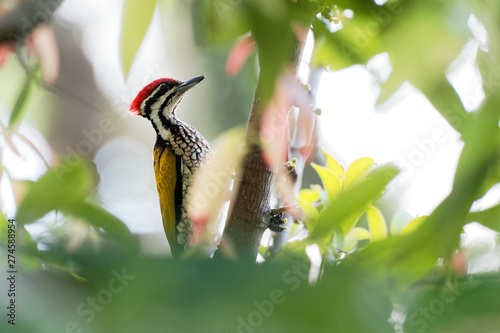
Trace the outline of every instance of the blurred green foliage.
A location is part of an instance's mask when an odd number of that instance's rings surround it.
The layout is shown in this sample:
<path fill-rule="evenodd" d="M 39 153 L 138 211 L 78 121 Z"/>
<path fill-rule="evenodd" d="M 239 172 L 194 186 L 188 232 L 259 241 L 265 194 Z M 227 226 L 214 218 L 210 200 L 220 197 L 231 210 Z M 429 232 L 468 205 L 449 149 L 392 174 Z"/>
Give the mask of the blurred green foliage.
<path fill-rule="evenodd" d="M 17 126 L 21 122 L 23 117 L 26 110 L 26 107 L 25 107 L 27 99 L 30 93 L 31 88 L 34 80 L 37 74 L 37 70 L 33 70 L 32 72 L 28 74 L 21 90 L 14 106 L 10 114 L 8 126 L 10 128 Z"/>
<path fill-rule="evenodd" d="M 392 75 L 382 86 L 381 102 L 407 80 L 422 91 L 453 127 L 460 132 L 464 145 L 457 168 L 451 193 L 426 219 L 421 218 L 412 226 L 413 232 L 401 232 L 411 218 L 392 219 L 390 226 L 382 225 L 386 219 L 372 207 L 399 170 L 391 166 L 373 167 L 373 160 L 348 177 L 334 160 L 327 157 L 327 167 L 316 166 L 324 185 L 300 197 L 310 235 L 303 240 L 290 243 L 275 259 L 258 265 L 242 265 L 226 261 L 204 259 L 176 262 L 139 253 L 136 239 L 122 222 L 99 205 L 93 197 L 97 182 L 87 161 L 64 158 L 35 183 L 25 183 L 27 190 L 17 212 L 18 247 L 22 269 L 19 275 L 18 329 L 23 332 L 251 332 L 445 332 L 498 332 L 500 311 L 498 274 L 465 274 L 456 258 L 464 224 L 475 221 L 499 232 L 499 206 L 478 212 L 470 212 L 472 204 L 500 181 L 500 111 L 498 39 L 500 7 L 498 2 L 465 0 L 447 1 L 387 1 L 382 7 L 371 1 L 282 0 L 270 1 L 252 1 L 206 0 L 193 3 L 197 39 L 208 49 L 230 44 L 250 30 L 257 44 L 261 86 L 270 99 L 276 78 L 288 62 L 295 37 L 293 27 L 296 22 L 313 26 L 315 44 L 312 65 L 340 69 L 355 64 L 364 64 L 376 54 L 387 51 L 393 67 Z M 446 79 L 445 72 L 471 35 L 465 24 L 471 12 L 484 24 L 489 36 L 488 53 L 477 55 L 482 76 L 487 100 L 476 110 L 467 114 L 458 95 Z M 126 1 L 122 35 L 122 53 L 125 74 L 130 67 L 151 19 L 156 2 Z M 76 248 L 67 249 L 68 236 L 58 237 L 75 220 L 84 222 L 91 234 L 97 234 L 102 245 L 94 248 L 90 236 Z M 53 226 L 49 240 L 33 240 L 24 226 L 56 211 L 64 224 Z M 12 110 L 10 123 L 16 124 L 21 120 L 24 103 L 29 96 L 32 79 L 29 75 Z M 312 265 L 306 251 L 318 244 L 323 261 Z M 355 239 L 346 237 L 358 226 L 362 214 L 367 214 L 368 233 L 356 228 Z M 7 218 L 0 213 L 1 246 L 5 247 Z M 342 29 L 332 32 L 332 22 L 342 22 Z M 353 10 L 351 19 L 345 9 Z M 347 240 L 353 245 L 344 249 Z M 363 243 L 369 237 L 376 241 Z M 332 258 L 331 252 L 340 249 Z"/>
<path fill-rule="evenodd" d="M 139 0 L 127 0 L 124 5 L 121 34 L 121 44 L 122 67 L 126 77 L 131 67 L 136 54 L 144 38 L 157 5 L 157 0 L 137 1 Z"/>

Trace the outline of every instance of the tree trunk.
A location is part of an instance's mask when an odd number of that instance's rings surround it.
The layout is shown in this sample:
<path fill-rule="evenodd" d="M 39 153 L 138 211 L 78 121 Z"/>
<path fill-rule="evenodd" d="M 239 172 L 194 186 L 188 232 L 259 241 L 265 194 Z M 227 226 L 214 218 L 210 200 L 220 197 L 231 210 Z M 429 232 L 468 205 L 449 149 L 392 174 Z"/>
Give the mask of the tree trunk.
<path fill-rule="evenodd" d="M 260 124 L 265 106 L 261 97 L 260 82 L 256 89 L 247 127 L 246 136 L 246 141 L 248 148 L 247 154 L 244 160 L 240 177 L 239 189 L 234 200 L 231 204 L 230 212 L 226 224 L 222 240 L 222 244 L 233 249 L 239 260 L 255 262 L 257 256 L 262 236 L 268 226 L 270 215 L 269 203 L 271 190 L 275 180 L 275 174 L 264 162 L 261 148 L 258 142 Z M 289 65 L 291 70 L 296 74 L 302 52 L 304 40 L 295 42 L 291 51 Z"/>

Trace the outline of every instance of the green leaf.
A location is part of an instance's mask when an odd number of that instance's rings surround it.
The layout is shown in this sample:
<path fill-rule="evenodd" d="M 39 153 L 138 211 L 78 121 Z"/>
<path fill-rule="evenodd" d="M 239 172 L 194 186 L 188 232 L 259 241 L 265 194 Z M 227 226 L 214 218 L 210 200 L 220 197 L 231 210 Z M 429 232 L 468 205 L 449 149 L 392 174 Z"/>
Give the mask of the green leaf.
<path fill-rule="evenodd" d="M 125 76 L 127 76 L 136 54 L 150 25 L 151 20 L 157 4 L 157 0 L 126 0 L 124 6 L 122 22 L 121 41 L 121 51 L 123 71 Z"/>
<path fill-rule="evenodd" d="M 36 77 L 38 70 L 34 69 L 29 72 L 26 78 L 22 88 L 18 96 L 15 104 L 10 115 L 8 126 L 11 129 L 15 128 L 19 124 L 23 118 L 26 112 L 26 103 L 29 97 L 35 76 Z"/>
<path fill-rule="evenodd" d="M 352 214 L 341 223 L 340 224 L 341 227 L 346 234 L 348 233 L 356 226 L 360 219 L 365 213 L 369 206 L 367 204 L 366 206 L 360 207 L 356 212 Z"/>
<path fill-rule="evenodd" d="M 469 212 L 473 202 L 478 198 L 492 160 L 496 159 L 499 130 L 499 115 L 500 94 L 493 94 L 487 99 L 483 108 L 465 123 L 463 138 L 465 143 L 459 161 L 451 193 L 413 233 L 396 237 L 391 237 L 384 241 L 371 244 L 358 253 L 354 254 L 346 259 L 355 265 L 364 264 L 369 270 L 378 271 L 381 278 L 392 280 L 391 284 L 403 288 L 413 284 L 431 271 L 440 257 L 448 258 L 459 245 L 461 233 L 464 225 L 468 220 Z"/>
<path fill-rule="evenodd" d="M 481 211 L 473 212 L 469 213 L 466 219 L 466 223 L 475 222 L 481 223 L 482 225 L 491 229 L 495 231 L 500 232 L 500 203 L 488 209 Z"/>
<path fill-rule="evenodd" d="M 413 216 L 406 212 L 402 211 L 397 211 L 393 216 L 390 222 L 390 233 L 392 236 L 396 236 L 400 234 L 401 234 L 402 229 L 413 219 Z"/>
<path fill-rule="evenodd" d="M 382 103 L 391 96 L 404 82 L 408 81 L 422 91 L 453 127 L 460 131 L 464 121 L 469 117 L 455 91 L 446 79 L 445 72 L 451 63 L 457 56 L 471 34 L 466 27 L 467 18 L 471 10 L 468 6 L 456 7 L 450 2 L 435 2 L 431 5 L 427 2 L 414 2 L 407 0 L 399 1 L 388 1 L 382 6 L 377 6 L 371 1 L 366 4 L 355 4 L 351 1 L 344 1 L 346 7 L 354 11 L 353 19 L 342 21 L 343 25 L 342 29 L 331 33 L 327 22 L 317 19 L 313 23 L 313 31 L 316 39 L 312 62 L 316 66 L 328 66 L 333 70 L 339 70 L 355 64 L 365 64 L 374 56 L 384 52 L 388 53 L 392 67 L 392 72 L 387 81 L 383 83 L 378 103 Z M 401 41 L 413 41 L 408 44 Z"/>
<path fill-rule="evenodd" d="M 418 229 L 423 223 L 427 218 L 427 216 L 421 216 L 415 218 L 409 222 L 408 223 L 401 231 L 401 234 L 404 235 L 411 233 Z"/>
<path fill-rule="evenodd" d="M 342 225 L 351 218 L 360 214 L 367 210 L 372 201 L 376 199 L 384 190 L 386 185 L 399 173 L 399 169 L 391 165 L 386 165 L 373 170 L 364 181 L 354 185 L 333 201 L 322 211 L 313 230 L 311 232 L 312 237 L 322 238 L 332 234 L 334 225 Z M 346 231 L 347 226 L 342 230 Z"/>
<path fill-rule="evenodd" d="M 359 13 L 355 13 L 353 18 L 349 20 L 343 20 L 343 29 L 331 33 L 329 23 L 316 18 L 313 23 L 313 30 L 316 42 L 313 54 L 312 63 L 315 66 L 326 66 L 332 70 L 339 70 L 355 64 L 365 64 L 374 55 L 382 52 L 382 48 L 378 39 L 366 36 L 365 29 L 368 26 L 373 25 L 373 19 L 368 15 Z"/>
<path fill-rule="evenodd" d="M 9 223 L 7 219 L 4 215 L 2 211 L 0 211 L 0 238 L 1 236 L 0 243 L 2 243 L 2 244 L 7 242 L 8 225 Z"/>
<path fill-rule="evenodd" d="M 261 97 L 266 104 L 273 95 L 278 75 L 282 73 L 290 59 L 290 55 L 294 50 L 294 44 L 296 38 L 292 30 L 291 20 L 290 4 L 286 1 L 281 0 L 267 1 L 258 0 L 254 1 L 245 2 L 249 16 L 252 35 L 255 39 L 257 46 L 260 70 L 259 83 Z"/>
<path fill-rule="evenodd" d="M 456 58 L 467 39 L 469 32 L 460 25 L 465 25 L 469 13 L 465 10 L 457 10 L 453 12 L 454 7 L 444 2 L 436 2 L 431 6 L 427 3 L 420 3 L 416 2 L 402 9 L 400 14 L 394 16 L 389 29 L 381 37 L 385 49 L 388 51 L 394 71 L 385 87 L 390 88 L 388 92 L 383 93 L 382 98 L 389 95 L 399 87 L 404 80 L 408 80 L 419 88 L 431 89 L 425 85 L 435 86 L 436 78 L 440 76 L 444 78 L 444 73 L 452 61 Z M 451 15 L 457 20 L 452 25 L 446 20 Z M 401 37 L 407 38 L 412 43 L 401 43 Z M 425 23 L 421 21 L 425 18 Z M 416 25 L 420 29 L 415 29 Z"/>
<path fill-rule="evenodd" d="M 417 333 L 425 331 L 427 333 L 461 333 L 470 332 L 474 330 L 470 325 L 476 326 L 480 332 L 496 332 L 499 324 L 500 312 L 500 306 L 498 302 L 498 294 L 500 290 L 500 281 L 498 273 L 489 274 L 468 274 L 461 278 L 444 279 L 441 283 L 426 284 L 413 289 L 412 294 L 415 298 L 406 308 L 405 312 L 413 315 L 410 320 L 406 320 L 401 330 L 408 333 Z M 423 325 L 425 316 L 421 315 L 425 312 L 433 313 L 434 304 L 444 304 L 439 306 L 439 315 L 428 317 L 434 320 L 425 320 L 425 326 Z"/>
<path fill-rule="evenodd" d="M 462 230 L 473 202 L 481 196 L 483 185 L 491 168 L 496 168 L 495 162 L 498 157 L 498 143 L 500 139 L 500 133 L 498 125 L 500 118 L 500 94 L 496 93 L 488 97 L 480 111 L 475 113 L 464 125 L 462 138 L 465 143 L 458 163 L 451 193 L 429 218 L 435 225 L 435 233 L 440 239 L 436 244 L 444 254 L 449 254 L 458 246 Z"/>
<path fill-rule="evenodd" d="M 345 241 L 345 246 L 344 251 L 348 252 L 352 250 L 357 246 L 358 242 L 362 240 L 366 240 L 372 238 L 372 236 L 369 231 L 364 228 L 359 227 L 355 227 L 347 234 L 344 241 Z"/>
<path fill-rule="evenodd" d="M 353 184 L 358 181 L 362 180 L 370 171 L 375 164 L 373 159 L 367 157 L 358 159 L 351 164 L 348 169 L 345 176 L 345 180 L 344 184 L 346 190 Z"/>
<path fill-rule="evenodd" d="M 266 257 L 268 251 L 268 248 L 264 246 L 261 244 L 259 248 L 259 253 L 263 258 L 267 258 Z"/>
<path fill-rule="evenodd" d="M 285 71 L 296 65 L 293 55 L 297 48 L 298 43 L 295 32 L 300 30 L 301 26 L 308 27 L 318 12 L 319 3 L 306 1 L 273 0 L 231 1 L 207 0 L 195 2 L 195 13 L 196 17 L 194 21 L 197 41 L 203 44 L 210 42 L 214 44 L 229 43 L 233 44 L 237 38 L 245 34 L 249 31 L 256 42 L 260 72 L 258 87 L 263 106 L 272 98 L 278 77 Z"/>
<path fill-rule="evenodd" d="M 195 19 L 193 20 L 196 43 L 205 46 L 220 46 L 221 44 L 232 45 L 238 38 L 247 33 L 250 29 L 249 17 L 248 13 L 245 9 L 243 2 L 228 2 L 217 0 L 207 0 L 193 2 Z"/>
<path fill-rule="evenodd" d="M 311 189 L 313 188 L 309 189 L 303 189 L 299 191 L 298 199 L 305 202 L 312 203 L 319 201 L 321 197 L 319 191 L 316 189 Z"/>
<path fill-rule="evenodd" d="M 318 218 L 319 214 L 318 210 L 309 202 L 304 201 L 299 199 L 296 199 L 297 203 L 304 214 L 305 223 L 309 230 L 311 228 L 314 223 L 314 221 Z"/>
<path fill-rule="evenodd" d="M 464 119 L 468 117 L 457 94 L 446 78 L 445 73 L 454 59 L 459 55 L 460 51 L 467 41 L 470 33 L 465 27 L 470 10 L 466 7 L 458 8 L 450 2 L 434 2 L 432 6 L 424 2 L 414 2 L 402 8 L 402 12 L 392 18 L 390 26 L 380 37 L 384 51 L 388 52 L 393 70 L 389 78 L 382 86 L 382 91 L 378 103 L 382 103 L 388 98 L 400 87 L 403 82 L 408 81 L 423 92 L 430 101 L 449 122 L 454 127 L 460 131 Z M 408 40 L 412 43 L 402 43 L 401 40 Z"/>
<path fill-rule="evenodd" d="M 322 151 L 325 157 L 326 161 L 326 167 L 329 169 L 340 179 L 344 176 L 344 170 L 342 166 L 330 155 L 324 150 L 322 148 Z"/>
<path fill-rule="evenodd" d="M 334 172 L 327 168 L 311 162 L 311 166 L 315 169 L 322 181 L 324 188 L 328 194 L 329 201 L 335 200 L 342 192 L 342 184 L 338 177 L 336 176 Z"/>
<path fill-rule="evenodd" d="M 96 204 L 88 201 L 85 201 L 79 205 L 67 207 L 62 211 L 75 216 L 85 219 L 88 223 L 98 229 L 102 229 L 106 234 L 107 237 L 115 241 L 122 246 L 135 252 L 138 250 L 138 245 L 136 240 L 126 225 L 118 218 L 103 208 Z"/>
<path fill-rule="evenodd" d="M 32 222 L 53 210 L 71 210 L 73 206 L 78 206 L 92 191 L 95 187 L 95 180 L 87 164 L 84 159 L 72 156 L 62 160 L 60 164 L 54 169 L 50 169 L 33 184 L 20 205 L 16 217 L 18 223 L 22 224 Z"/>
<path fill-rule="evenodd" d="M 298 258 L 305 260 L 307 260 L 306 247 L 311 244 L 310 240 L 307 236 L 306 238 L 299 240 L 286 243 L 286 245 L 283 250 L 278 252 L 274 258 L 272 262 L 281 261 L 292 261 Z"/>
<path fill-rule="evenodd" d="M 334 239 L 333 244 L 335 248 L 344 251 L 345 247 L 345 236 L 343 230 L 339 226 L 335 226 L 334 229 Z"/>
<path fill-rule="evenodd" d="M 387 226 L 384 218 L 382 214 L 378 208 L 372 206 L 368 209 L 367 214 L 368 225 L 372 236 L 371 239 L 372 242 L 383 240 L 387 238 Z"/>

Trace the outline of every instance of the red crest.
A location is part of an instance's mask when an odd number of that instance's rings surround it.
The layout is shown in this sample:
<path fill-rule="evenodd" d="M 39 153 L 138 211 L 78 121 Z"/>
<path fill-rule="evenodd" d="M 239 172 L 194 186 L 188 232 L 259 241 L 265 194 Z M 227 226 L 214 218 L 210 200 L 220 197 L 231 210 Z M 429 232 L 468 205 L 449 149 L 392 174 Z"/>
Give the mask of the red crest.
<path fill-rule="evenodd" d="M 138 94 L 134 100 L 130 105 L 129 111 L 135 115 L 140 115 L 140 108 L 142 103 L 160 83 L 167 83 L 173 86 L 182 83 L 179 81 L 174 79 L 168 78 L 161 78 L 156 80 L 155 80 L 150 83 L 143 88 Z"/>

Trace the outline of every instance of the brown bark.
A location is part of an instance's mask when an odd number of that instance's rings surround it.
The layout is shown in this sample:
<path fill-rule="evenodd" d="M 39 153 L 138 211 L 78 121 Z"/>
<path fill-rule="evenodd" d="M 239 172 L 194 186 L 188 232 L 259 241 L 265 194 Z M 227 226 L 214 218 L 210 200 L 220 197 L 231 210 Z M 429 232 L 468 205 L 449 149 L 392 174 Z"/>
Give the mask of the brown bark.
<path fill-rule="evenodd" d="M 271 189 L 275 180 L 275 175 L 263 161 L 262 150 L 258 143 L 259 129 L 264 107 L 261 96 L 260 83 L 256 89 L 247 127 L 246 140 L 248 151 L 242 166 L 241 179 L 237 195 L 232 203 L 223 236 L 222 242 L 233 248 L 238 258 L 244 261 L 255 261 L 259 249 L 262 236 L 268 226 L 270 215 L 270 209 L 269 204 Z M 295 73 L 300 62 L 303 46 L 303 42 L 296 41 L 290 51 L 289 67 Z"/>

